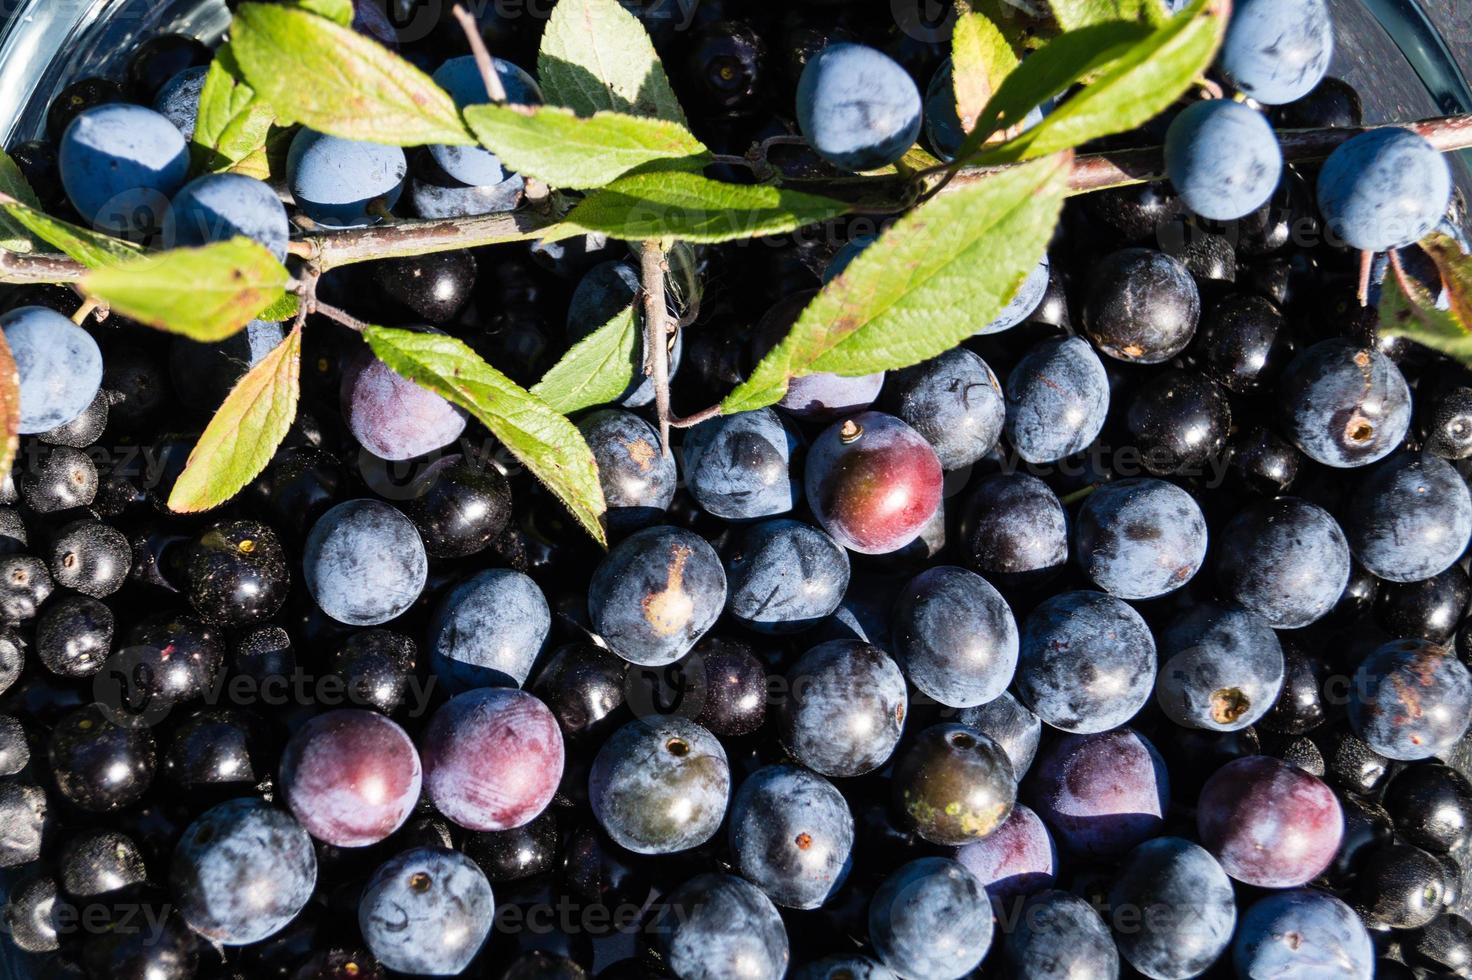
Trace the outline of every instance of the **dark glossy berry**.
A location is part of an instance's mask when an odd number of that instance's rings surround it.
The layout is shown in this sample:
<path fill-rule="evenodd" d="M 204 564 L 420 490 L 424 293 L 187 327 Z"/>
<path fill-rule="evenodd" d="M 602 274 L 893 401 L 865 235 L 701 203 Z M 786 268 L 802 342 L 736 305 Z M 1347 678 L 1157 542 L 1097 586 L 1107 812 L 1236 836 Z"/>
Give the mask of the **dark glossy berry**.
<path fill-rule="evenodd" d="M 988 737 L 959 723 L 936 725 L 919 733 L 896 761 L 891 780 L 895 806 L 909 828 L 933 843 L 956 846 L 980 839 L 994 832 L 1009 817 L 1016 798 L 1017 787 L 1010 763 L 1002 748 Z"/>
<path fill-rule="evenodd" d="M 1278 127 L 1290 129 L 1349 128 L 1361 126 L 1364 120 L 1363 102 L 1359 93 L 1352 85 L 1336 77 L 1326 76 L 1308 93 L 1293 101 L 1278 107 L 1273 114 Z"/>
<path fill-rule="evenodd" d="M 1087 342 L 1077 337 L 1044 340 L 1032 348 L 1009 372 L 1005 382 L 1006 406 L 1005 434 L 1021 459 L 1034 464 L 1052 463 L 1086 449 L 1102 431 L 1110 403 L 1109 383 L 1102 362 Z"/>
<path fill-rule="evenodd" d="M 704 697 L 694 719 L 720 738 L 731 738 L 751 734 L 761 728 L 767 711 L 769 679 L 763 665 L 746 645 L 727 638 L 717 636 L 704 639 L 696 647 L 686 662 L 693 666 L 697 661 L 704 685 Z"/>
<path fill-rule="evenodd" d="M 240 710 L 208 709 L 194 714 L 177 728 L 163 760 L 163 773 L 176 784 L 188 791 L 217 786 L 246 792 L 268 777 L 276 758 L 265 750 L 260 719 Z"/>
<path fill-rule="evenodd" d="M 68 525 L 61 529 L 51 546 L 49 561 L 52 576 L 56 584 L 95 598 L 103 598 L 117 591 L 126 579 L 132 555 L 127 538 L 115 528 L 97 521 L 83 520 Z"/>
<path fill-rule="evenodd" d="M 442 847 L 416 847 L 397 855 L 379 867 L 370 878 L 357 907 L 358 927 L 375 958 L 389 969 L 416 974 L 455 975 L 467 968 L 492 930 L 494 908 L 492 889 L 484 874 L 468 856 Z"/>
<path fill-rule="evenodd" d="M 783 921 L 770 900 L 754 886 L 741 879 L 729 875 L 705 873 L 688 880 L 665 896 L 665 905 L 645 927 L 653 933 L 656 956 L 676 980 L 706 980 L 739 976 L 748 980 L 782 980 L 789 963 L 789 943 Z"/>
<path fill-rule="evenodd" d="M 1215 575 L 1225 597 L 1260 616 L 1275 628 L 1297 628 L 1315 622 L 1330 611 L 1343 593 L 1350 573 L 1350 551 L 1342 529 L 1324 509 L 1302 499 L 1285 497 L 1248 506 L 1229 522 L 1219 534 Z"/>
<path fill-rule="evenodd" d="M 1125 728 L 1094 735 L 1068 736 L 1054 743 L 1039 759 L 1027 783 L 1024 796 L 1067 851 L 1091 857 L 1116 857 L 1160 832 L 1170 799 L 1170 786 L 1164 762 L 1149 740 L 1130 729 Z"/>
<path fill-rule="evenodd" d="M 504 569 L 486 569 L 448 590 L 433 612 L 428 632 L 430 665 L 436 676 L 452 693 L 485 686 L 519 686 L 524 683 L 551 627 L 551 613 L 542 591 L 532 579 L 523 573 Z"/>
<path fill-rule="evenodd" d="M 942 470 L 934 450 L 919 434 L 895 417 L 876 412 L 864 412 L 833 424 L 814 441 L 808 455 L 804 490 L 817 521 L 842 546 L 863 554 L 884 554 L 897 550 L 915 539 L 940 506 Z"/>
<path fill-rule="evenodd" d="M 373 264 L 374 281 L 386 301 L 416 321 L 436 325 L 448 323 L 465 307 L 474 291 L 477 267 L 474 256 L 469 251 L 458 250 L 386 260 Z"/>
<path fill-rule="evenodd" d="M 1119 599 L 1097 592 L 1078 591 L 1059 594 L 1038 605 L 1022 624 L 1019 662 L 1015 685 L 1019 699 L 1047 724 L 1069 732 L 1084 734 L 1106 731 L 1128 722 L 1148 701 L 1155 682 L 1155 643 L 1144 621 L 1134 609 Z"/>
<path fill-rule="evenodd" d="M 964 348 L 956 348 L 929 361 L 893 374 L 887 385 L 887 399 L 892 400 L 896 417 L 908 424 L 930 442 L 945 471 L 976 463 L 995 446 L 1001 434 L 1005 417 L 1005 404 L 1000 382 L 982 359 Z"/>
<path fill-rule="evenodd" d="M 667 448 L 661 452 L 659 434 L 652 426 L 634 413 L 621 410 L 605 410 L 591 413 L 580 420 L 578 426 L 593 453 L 607 506 L 610 531 L 622 533 L 661 522 L 673 499 L 678 481 L 674 457 Z"/>
<path fill-rule="evenodd" d="M 12 776 L 24 770 L 31 760 L 31 740 L 24 727 L 18 719 L 9 715 L 0 715 L 0 776 Z"/>
<path fill-rule="evenodd" d="M 100 601 L 86 596 L 65 596 L 47 605 L 37 623 L 35 645 L 37 654 L 45 666 L 54 673 L 68 677 L 87 677 L 101 671 L 111 651 L 115 620 L 111 609 Z"/>
<path fill-rule="evenodd" d="M 1441 915 L 1416 932 L 1409 944 L 1409 959 L 1429 970 L 1445 972 L 1435 975 L 1449 975 L 1462 976 L 1472 970 L 1472 921 L 1459 914 L 1450 913 Z"/>
<path fill-rule="evenodd" d="M 681 658 L 714 623 L 727 599 L 726 575 L 715 552 L 704 539 L 679 527 L 652 527 L 633 534 L 612 549 L 594 573 L 588 591 L 588 609 L 592 627 L 616 653 L 632 663 L 649 666 L 665 665 Z"/>
<path fill-rule="evenodd" d="M 847 552 L 822 531 L 809 524 L 789 519 L 776 519 L 749 526 L 736 541 L 725 563 L 728 586 L 727 609 L 736 621 L 759 633 L 793 633 L 812 627 L 836 609 L 848 586 L 850 567 Z"/>
<path fill-rule="evenodd" d="M 730 810 L 730 845 L 738 872 L 764 891 L 774 903 L 790 908 L 811 909 L 823 904 L 844 882 L 850 865 L 855 826 L 846 799 L 830 782 L 804 768 L 781 765 L 761 768 L 746 779 L 732 799 Z"/>
<path fill-rule="evenodd" d="M 1411 396 L 1405 380 L 1396 364 L 1377 350 L 1358 347 L 1346 339 L 1325 340 L 1301 352 L 1286 368 L 1280 380 L 1277 402 L 1282 406 L 1284 431 L 1303 453 L 1327 466 L 1345 468 L 1368 465 L 1390 454 L 1404 438 L 1411 420 Z"/>
<path fill-rule="evenodd" d="M 189 598 L 196 612 L 208 623 L 236 627 L 251 624 L 274 614 L 285 602 L 290 579 L 286 556 L 275 534 L 269 527 L 254 521 L 233 521 L 213 526 L 192 541 L 184 552 L 183 567 Z"/>
<path fill-rule="evenodd" d="M 65 197 L 61 182 L 56 148 L 50 140 L 38 139 L 18 144 L 10 148 L 9 154 L 42 204 L 49 210 L 62 203 Z M 69 316 L 71 311 L 64 311 Z"/>
<path fill-rule="evenodd" d="M 551 712 L 542 702 L 522 691 L 484 687 L 455 696 L 435 713 L 421 739 L 424 793 L 440 812 L 463 828 L 485 831 L 503 830 L 528 823 L 546 808 L 557 788 L 563 772 L 564 751 L 561 733 Z"/>
<path fill-rule="evenodd" d="M 112 80 L 94 76 L 80 79 L 67 87 L 54 99 L 46 117 L 46 128 L 48 137 L 53 140 L 59 140 L 72 121 L 85 110 L 105 104 L 125 101 L 125 94 L 121 86 Z"/>
<path fill-rule="evenodd" d="M 164 85 L 180 72 L 192 67 L 210 64 L 212 53 L 210 48 L 197 39 L 179 34 L 161 34 L 148 39 L 133 52 L 127 67 L 127 83 L 130 95 L 137 101 L 150 105 Z"/>
<path fill-rule="evenodd" d="M 1218 770 L 1204 785 L 1197 807 L 1197 825 L 1203 844 L 1216 856 L 1227 873 L 1238 880 L 1258 887 L 1279 888 L 1301 885 L 1315 878 L 1329 866 L 1342 839 L 1344 821 L 1341 808 L 1331 789 L 1320 780 L 1294 766 L 1264 755 L 1235 760 Z"/>
<path fill-rule="evenodd" d="M 1436 576 L 1461 557 L 1472 537 L 1472 494 L 1463 478 L 1450 463 L 1434 455 L 1407 453 L 1394 456 L 1372 470 L 1349 501 L 1342 514 L 1345 533 L 1355 557 L 1374 575 L 1393 582 L 1411 582 Z"/>
<path fill-rule="evenodd" d="M 1376 848 L 1364 857 L 1357 876 L 1354 894 L 1356 908 L 1365 921 L 1401 929 L 1413 929 L 1426 925 L 1443 911 L 1445 897 L 1450 887 L 1443 864 L 1432 854 L 1408 844 L 1391 843 Z"/>
<path fill-rule="evenodd" d="M 1472 599 L 1472 582 L 1459 565 L 1454 564 L 1437 575 L 1415 582 L 1404 583 L 1388 582 L 1382 583 L 1375 597 L 1374 606 L 1375 620 L 1392 636 L 1424 639 L 1444 645 L 1449 644 Z"/>
<path fill-rule="evenodd" d="M 528 690 L 546 703 L 556 718 L 565 737 L 576 737 L 604 731 L 608 726 L 604 722 L 624 704 L 628 663 L 603 647 L 587 642 L 566 644 L 554 651 L 532 681 Z"/>
<path fill-rule="evenodd" d="M 1285 669 L 1283 649 L 1274 631 L 1261 617 L 1241 609 L 1202 603 L 1186 610 L 1159 633 L 1161 663 L 1156 681 L 1156 699 L 1165 715 L 1180 726 L 1215 731 L 1237 731 L 1254 723 L 1275 705 L 1283 688 Z"/>
<path fill-rule="evenodd" d="M 69 714 L 57 723 L 48 746 L 48 758 L 58 788 L 65 797 L 84 810 L 104 812 L 131 805 L 141 799 L 151 784 L 156 766 L 155 741 L 146 729 L 125 728 L 113 722 L 101 705 L 90 705 Z"/>
<path fill-rule="evenodd" d="M 1068 556 L 1067 514 L 1057 496 L 1041 479 L 1022 473 L 1002 473 L 985 478 L 977 484 L 966 503 L 961 520 L 961 543 L 963 559 L 969 566 L 1000 587 L 1009 588 L 1039 584 L 1055 577 L 1065 568 Z"/>
<path fill-rule="evenodd" d="M 1472 784 L 1456 770 L 1436 762 L 1426 762 L 1410 766 L 1392 780 L 1386 792 L 1384 803 L 1394 822 L 1397 833 L 1404 841 L 1434 853 L 1444 853 L 1461 850 L 1472 836 Z"/>
<path fill-rule="evenodd" d="M 518 880 L 552 870 L 556 865 L 559 852 L 560 836 L 555 812 L 548 810 L 524 826 L 499 831 L 473 832 L 465 839 L 464 850 L 493 883 Z"/>
<path fill-rule="evenodd" d="M 966 975 L 979 964 L 993 943 L 993 920 L 987 897 L 980 881 L 955 860 L 930 856 L 905 864 L 883 881 L 873 894 L 869 910 L 869 938 L 880 958 L 896 975 L 919 980 L 950 980 Z"/>
<path fill-rule="evenodd" d="M 1464 735 L 1472 718 L 1472 676 L 1450 649 L 1422 640 L 1399 640 L 1381 646 L 1361 663 L 1352 678 L 1349 694 L 1349 721 L 1354 730 L 1373 750 L 1393 760 L 1423 760 L 1445 751 Z"/>
<path fill-rule="evenodd" d="M 1255 902 L 1242 916 L 1231 956 L 1240 976 L 1249 977 L 1331 975 L 1349 980 L 1369 980 L 1374 974 L 1374 947 L 1364 926 L 1349 905 L 1327 893 L 1305 889 L 1272 894 Z"/>
<path fill-rule="evenodd" d="M 1102 352 L 1123 361 L 1151 364 L 1167 361 L 1186 348 L 1195 333 L 1202 303 L 1196 286 L 1186 268 L 1173 257 L 1149 249 L 1128 249 L 1112 254 L 1093 270 L 1085 315 L 1086 331 Z"/>
<path fill-rule="evenodd" d="M 107 426 L 111 399 L 108 392 L 100 390 L 86 409 L 68 422 L 38 434 L 37 439 L 44 444 L 67 446 L 73 448 L 85 448 L 96 443 Z"/>
<path fill-rule="evenodd" d="M 1111 921 L 1121 957 L 1146 976 L 1179 980 L 1201 974 L 1228 948 L 1236 920 L 1236 908 L 1230 881 L 1213 856 L 1198 845 L 1177 837 L 1161 837 L 1142 844 L 1128 854 L 1109 892 L 1109 908 L 1128 910 L 1124 918 Z"/>
<path fill-rule="evenodd" d="M 344 680 L 351 700 L 354 704 L 374 709 L 385 714 L 391 714 L 404 704 L 411 694 L 417 696 L 418 689 L 413 688 L 417 648 L 413 640 L 401 634 L 381 629 L 368 629 L 354 633 L 345 640 L 341 649 L 334 654 L 333 667 Z"/>
<path fill-rule="evenodd" d="M 726 755 L 719 741 L 700 725 L 678 716 L 657 716 L 632 722 L 615 732 L 599 751 L 589 775 L 589 801 L 601 827 L 618 845 L 639 854 L 669 854 L 703 844 L 715 834 L 725 814 L 730 790 L 730 773 Z"/>
<path fill-rule="evenodd" d="M 459 558 L 478 553 L 490 545 L 506 527 L 512 516 L 511 490 L 505 477 L 493 464 L 476 465 L 464 457 L 453 454 L 428 466 L 414 484 L 414 496 L 404 502 L 402 508 L 418 530 L 427 553 L 435 558 Z"/>
<path fill-rule="evenodd" d="M 1426 452 L 1452 460 L 1464 459 L 1472 455 L 1472 387 L 1458 386 L 1429 398 L 1423 391 L 1421 405 L 1426 420 L 1423 424 L 1424 448 Z"/>
<path fill-rule="evenodd" d="M 1120 598 L 1136 600 L 1156 597 L 1178 589 L 1191 579 L 1200 568 L 1207 551 L 1207 527 L 1199 505 L 1185 490 L 1164 481 L 1144 478 L 1122 480 L 1100 487 L 1087 497 L 1078 515 L 1075 531 L 1075 555 L 1083 571 L 1097 586 Z"/>
<path fill-rule="evenodd" d="M 1167 371 L 1153 377 L 1140 388 L 1128 405 L 1125 418 L 1128 431 L 1139 452 L 1142 465 L 1148 472 L 1158 475 L 1207 476 L 1214 461 L 1222 454 L 1233 421 L 1227 395 L 1212 381 L 1192 373 L 1181 371 Z"/>
<path fill-rule="evenodd" d="M 954 566 L 938 566 L 915 576 L 899 593 L 892 624 L 894 651 L 904 664 L 907 677 L 918 689 L 946 706 L 966 707 L 988 703 L 1004 693 L 1015 672 L 1018 652 L 1018 633 L 1012 611 L 1003 597 L 982 576 Z"/>
<path fill-rule="evenodd" d="M 47 571 L 46 565 L 38 559 L 27 555 L 11 555 L 0 559 L 0 613 L 7 622 L 16 623 L 31 619 L 53 591 L 54 583 Z"/>
<path fill-rule="evenodd" d="M 889 758 L 899 740 L 908 708 L 905 680 L 898 666 L 880 649 L 858 641 L 836 640 L 817 645 L 802 655 L 785 674 L 787 697 L 779 703 L 778 729 L 783 745 L 798 762 L 826 776 L 853 776 L 874 770 Z"/>
<path fill-rule="evenodd" d="M 95 464 L 86 453 L 66 446 L 45 447 L 36 455 L 34 465 L 27 465 L 21 475 L 19 490 L 26 506 L 38 513 L 48 514 L 90 505 L 97 492 L 99 480 Z"/>
<path fill-rule="evenodd" d="M 287 745 L 281 761 L 281 790 L 283 800 L 311 836 L 340 847 L 361 847 L 384 839 L 404 823 L 419 797 L 421 774 L 419 756 L 407 734 L 394 722 L 374 712 L 358 709 L 342 709 L 318 715 L 297 731 Z"/>
<path fill-rule="evenodd" d="M 779 515 L 789 512 L 801 497 L 801 483 L 791 463 L 800 442 L 773 409 L 761 409 L 707 420 L 689 431 L 683 445 L 683 473 L 688 489 L 703 509 L 717 517 L 738 520 Z"/>
<path fill-rule="evenodd" d="M 684 68 L 689 90 L 697 102 L 716 112 L 749 111 L 761 97 L 765 76 L 766 46 L 760 34 L 747 24 L 737 21 L 727 21 L 708 26 L 690 40 Z"/>
<path fill-rule="evenodd" d="M 126 835 L 114 831 L 90 830 L 73 836 L 62 849 L 58 864 L 60 886 L 69 896 L 86 897 L 102 895 L 141 883 L 147 878 L 144 858 L 136 843 Z"/>

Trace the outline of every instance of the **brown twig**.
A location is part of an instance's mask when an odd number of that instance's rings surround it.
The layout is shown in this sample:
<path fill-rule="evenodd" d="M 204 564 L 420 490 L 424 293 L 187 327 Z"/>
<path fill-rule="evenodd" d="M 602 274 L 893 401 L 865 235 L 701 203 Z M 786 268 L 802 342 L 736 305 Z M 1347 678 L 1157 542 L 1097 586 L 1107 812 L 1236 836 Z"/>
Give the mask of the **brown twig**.
<path fill-rule="evenodd" d="M 1361 307 L 1367 306 L 1374 254 L 1368 250 L 1362 250 L 1360 255 L 1357 294 L 1357 298 Z"/>
<path fill-rule="evenodd" d="M 671 428 L 685 429 L 690 428 L 717 416 L 721 413 L 721 406 L 718 403 L 687 416 L 669 418 L 669 424 Z"/>
<path fill-rule="evenodd" d="M 671 327 L 668 321 L 665 280 L 668 265 L 664 249 L 655 241 L 645 241 L 641 251 L 641 289 L 644 300 L 644 333 L 643 338 L 645 370 L 654 388 L 656 412 L 658 418 L 662 452 L 669 449 L 670 409 L 668 341 Z"/>
<path fill-rule="evenodd" d="M 314 312 L 327 317 L 361 334 L 367 331 L 370 325 L 339 308 L 322 302 L 319 300 L 314 303 Z"/>
<path fill-rule="evenodd" d="M 88 270 L 81 264 L 65 256 L 24 254 L 0 250 L 0 282 L 13 284 L 72 283 L 80 281 Z"/>
<path fill-rule="evenodd" d="M 491 56 L 473 16 L 465 10 L 461 4 L 457 3 L 452 8 L 452 13 L 466 35 L 471 51 L 482 77 L 490 100 L 494 103 L 505 105 L 508 101 L 508 96 L 496 70 Z"/>

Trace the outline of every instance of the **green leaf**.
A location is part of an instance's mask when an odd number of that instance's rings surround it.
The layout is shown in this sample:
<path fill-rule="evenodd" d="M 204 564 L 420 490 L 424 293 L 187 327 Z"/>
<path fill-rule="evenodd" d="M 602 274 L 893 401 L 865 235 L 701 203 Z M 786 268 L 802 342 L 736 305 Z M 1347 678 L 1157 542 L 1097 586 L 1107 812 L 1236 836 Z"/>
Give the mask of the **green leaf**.
<path fill-rule="evenodd" d="M 962 11 L 954 27 L 952 38 L 952 73 L 957 112 L 963 132 L 970 132 L 975 126 L 985 106 L 1004 81 L 1018 66 L 1018 60 L 1007 39 L 996 25 L 982 13 Z"/>
<path fill-rule="evenodd" d="M 282 5 L 298 8 L 336 22 L 343 26 L 351 26 L 355 14 L 353 0 L 286 0 Z"/>
<path fill-rule="evenodd" d="M 272 322 L 283 322 L 296 316 L 300 308 L 300 300 L 296 292 L 283 292 L 279 299 L 258 312 L 253 319 Z"/>
<path fill-rule="evenodd" d="M 168 498 L 169 509 L 178 513 L 192 513 L 211 509 L 229 500 L 265 469 L 296 417 L 300 388 L 301 329 L 299 325 L 239 380 L 214 415 L 192 451 Z"/>
<path fill-rule="evenodd" d="M 1446 354 L 1468 364 L 1472 364 L 1472 331 L 1451 312 L 1435 309 L 1435 298 L 1413 279 L 1408 279 L 1409 295 L 1394 273 L 1387 275 L 1381 287 L 1381 296 L 1378 309 L 1381 335 L 1388 338 L 1403 337 Z"/>
<path fill-rule="evenodd" d="M 780 234 L 847 213 L 849 205 L 844 202 L 767 185 L 738 185 L 719 182 L 691 172 L 649 172 L 624 177 L 586 197 L 565 219 L 568 223 L 626 241 L 669 238 L 707 244 Z"/>
<path fill-rule="evenodd" d="M 275 111 L 244 80 L 230 47 L 227 43 L 218 50 L 209 69 L 200 96 L 199 111 L 191 146 L 196 172 L 210 173 L 242 168 L 242 164 L 265 156 L 265 150 L 275 119 Z M 259 167 L 248 164 L 242 172 L 259 177 Z"/>
<path fill-rule="evenodd" d="M 1127 53 L 1150 36 L 1149 28 L 1136 24 L 1113 22 L 1086 27 L 1057 37 L 1026 58 L 1003 81 L 982 112 L 974 129 L 970 131 L 958 152 L 957 159 L 968 159 L 995 133 L 1022 123 L 1028 113 L 1048 99 L 1058 95 Z"/>
<path fill-rule="evenodd" d="M 1157 0 L 1049 0 L 1049 5 L 1061 29 L 1066 32 L 1101 23 L 1120 20 L 1140 22 L 1155 25 L 1163 22 L 1167 17 L 1168 13 Z"/>
<path fill-rule="evenodd" d="M 590 535 L 606 548 L 607 541 L 602 521 L 606 508 L 595 460 L 581 433 L 568 419 L 491 367 L 463 342 L 450 336 L 371 326 L 363 334 L 373 352 L 394 371 L 469 411 L 558 497 Z"/>
<path fill-rule="evenodd" d="M 1072 156 L 1066 154 L 997 173 L 979 182 L 935 197 L 901 218 L 812 299 L 787 336 L 761 360 L 750 377 L 721 403 L 724 414 L 770 406 L 782 397 L 790 379 L 820 371 L 855 376 L 917 364 L 952 348 L 994 319 L 1040 261 L 1053 232 L 1068 184 Z"/>
<path fill-rule="evenodd" d="M 1448 236 L 1439 232 L 1433 234 L 1419 243 L 1420 247 L 1430 256 L 1436 265 L 1449 298 L 1451 313 L 1462 326 L 1472 331 L 1472 258 L 1464 254 L 1456 241 Z"/>
<path fill-rule="evenodd" d="M 269 251 L 251 240 L 240 237 L 198 248 L 175 249 L 138 258 L 125 264 L 92 270 L 80 283 L 86 293 L 106 303 L 118 313 L 157 328 L 205 342 L 219 341 L 233 334 L 265 310 L 283 302 L 282 294 L 291 277 L 285 268 Z"/>
<path fill-rule="evenodd" d="M 9 155 L 0 149 L 0 193 L 5 195 L 39 212 L 41 205 L 19 167 Z M 36 252 L 36 246 L 43 241 L 7 211 L 0 210 L 0 250 L 21 253 Z"/>
<path fill-rule="evenodd" d="M 1163 112 L 1201 76 L 1212 62 L 1225 30 L 1224 0 L 1198 0 L 1103 68 L 1089 85 L 1068 98 L 1036 126 L 979 158 L 982 162 L 991 163 L 1032 159 L 1076 147 L 1096 138 L 1132 130 Z M 1112 25 L 1099 25 L 1088 30 L 1100 30 Z"/>
<path fill-rule="evenodd" d="M 686 119 L 643 24 L 616 0 L 561 0 L 553 9 L 543 33 L 538 59 L 538 80 L 548 103 L 573 109 L 580 117 L 606 111 L 664 119 L 685 126 Z"/>
<path fill-rule="evenodd" d="M 569 109 L 545 106 L 533 108 L 484 105 L 467 107 L 465 117 L 483 145 L 495 152 L 511 170 L 561 189 L 584 189 L 600 187 L 637 168 L 653 164 L 669 167 L 697 168 L 709 159 L 708 150 L 679 123 L 604 111 L 582 118 Z"/>
<path fill-rule="evenodd" d="M 0 208 L 8 217 L 40 239 L 89 268 L 99 268 L 133 260 L 142 254 L 141 249 L 132 243 L 68 223 L 0 194 Z"/>
<path fill-rule="evenodd" d="M 473 143 L 450 96 L 413 65 L 371 39 L 337 23 L 302 10 L 248 2 L 240 7 L 232 24 L 231 47 L 246 80 L 284 119 L 296 120 L 316 130 L 344 138 L 404 146 Z"/>
<path fill-rule="evenodd" d="M 613 401 L 626 391 L 639 369 L 639 320 L 632 302 L 602 326 L 572 346 L 530 391 L 555 411 L 566 414 Z"/>

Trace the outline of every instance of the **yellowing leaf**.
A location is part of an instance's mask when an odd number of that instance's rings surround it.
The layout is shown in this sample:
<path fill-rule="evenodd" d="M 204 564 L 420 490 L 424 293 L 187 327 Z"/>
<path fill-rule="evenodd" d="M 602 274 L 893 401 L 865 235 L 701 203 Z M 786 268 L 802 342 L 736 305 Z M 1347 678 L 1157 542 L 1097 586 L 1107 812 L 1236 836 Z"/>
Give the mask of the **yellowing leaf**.
<path fill-rule="evenodd" d="M 237 237 L 226 242 L 157 253 L 118 265 L 94 269 L 83 278 L 81 286 L 90 295 L 108 304 L 115 312 L 163 330 L 206 342 L 217 341 L 232 335 L 266 309 L 284 302 L 283 293 L 291 278 L 284 266 L 267 250 L 251 240 Z"/>
<path fill-rule="evenodd" d="M 962 11 L 954 27 L 952 41 L 952 73 L 957 112 L 963 132 L 970 132 L 975 126 L 984 107 L 1006 78 L 1018 65 L 1018 60 L 1007 39 L 992 21 L 982 13 Z"/>
<path fill-rule="evenodd" d="M 249 85 L 272 105 L 280 118 L 298 121 L 318 131 L 349 139 L 405 146 L 473 143 L 450 96 L 416 67 L 377 42 L 331 20 L 300 9 L 249 2 L 239 8 L 231 29 L 231 49 Z"/>
<path fill-rule="evenodd" d="M 229 500 L 264 470 L 295 420 L 300 390 L 301 329 L 299 325 L 237 382 L 202 434 L 170 494 L 168 505 L 173 512 L 187 513 L 208 510 Z"/>

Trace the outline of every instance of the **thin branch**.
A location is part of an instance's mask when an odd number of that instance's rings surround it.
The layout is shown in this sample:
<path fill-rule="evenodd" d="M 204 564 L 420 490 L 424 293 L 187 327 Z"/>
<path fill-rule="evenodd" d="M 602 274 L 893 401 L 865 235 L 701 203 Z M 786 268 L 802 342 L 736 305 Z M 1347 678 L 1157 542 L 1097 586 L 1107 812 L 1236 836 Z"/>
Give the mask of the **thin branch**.
<path fill-rule="evenodd" d="M 465 33 L 474 58 L 483 79 L 489 98 L 493 103 L 503 105 L 509 101 L 506 91 L 495 68 L 494 63 L 474 18 L 461 4 L 457 3 L 452 7 L 452 13 Z"/>
<path fill-rule="evenodd" d="M 641 259 L 641 288 L 644 299 L 644 346 L 645 370 L 654 387 L 656 412 L 659 423 L 661 451 L 667 451 L 669 446 L 670 409 L 668 341 L 671 328 L 668 322 L 665 277 L 668 267 L 664 250 L 656 241 L 647 241 L 642 244 Z"/>
<path fill-rule="evenodd" d="M 87 270 L 81 264 L 65 256 L 25 254 L 0 250 L 0 282 L 14 284 L 61 283 L 80 282 Z"/>
<path fill-rule="evenodd" d="M 720 404 L 715 404 L 688 416 L 669 418 L 669 424 L 672 428 L 687 429 L 720 415 L 721 409 Z"/>
<path fill-rule="evenodd" d="M 1374 257 L 1374 253 L 1368 250 L 1362 250 L 1360 255 L 1357 294 L 1359 305 L 1363 307 L 1367 306 Z"/>
<path fill-rule="evenodd" d="M 365 332 L 370 325 L 339 308 L 319 301 L 314 302 L 315 312 L 339 323 L 361 334 Z"/>
<path fill-rule="evenodd" d="M 343 230 L 317 228 L 291 244 L 291 254 L 316 262 L 322 271 L 376 259 L 402 257 L 537 238 L 557 221 L 557 215 L 528 210 L 467 218 L 401 221 L 392 225 Z M 1070 193 L 1077 194 L 1165 179 L 1161 147 L 1146 147 L 1078 155 L 1070 175 Z M 87 270 L 77 262 L 62 256 L 0 252 L 0 284 L 63 283 L 79 281 Z M 1360 128 L 1280 131 L 1285 162 L 1320 161 L 1345 141 L 1367 130 Z M 1402 126 L 1425 137 L 1440 152 L 1472 148 L 1472 113 L 1424 120 Z M 1007 167 L 961 169 L 940 193 L 946 193 L 969 185 Z M 835 186 L 881 186 L 884 178 L 829 182 Z M 793 181 L 795 187 L 820 190 L 819 182 Z"/>

